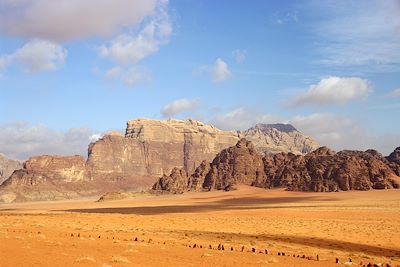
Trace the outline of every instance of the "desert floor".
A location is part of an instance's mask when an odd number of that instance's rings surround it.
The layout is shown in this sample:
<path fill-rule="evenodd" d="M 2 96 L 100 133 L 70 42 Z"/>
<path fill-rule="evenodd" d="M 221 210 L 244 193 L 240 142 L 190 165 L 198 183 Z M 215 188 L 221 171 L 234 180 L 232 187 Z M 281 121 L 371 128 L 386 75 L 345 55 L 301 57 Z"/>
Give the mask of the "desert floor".
<path fill-rule="evenodd" d="M 400 190 L 356 192 L 318 193 L 288 192 L 283 190 L 266 190 L 240 186 L 238 191 L 224 192 L 189 193 L 182 195 L 144 196 L 119 201 L 98 202 L 94 199 L 71 201 L 24 203 L 0 205 L 0 266 L 177 266 L 340 266 L 353 264 L 388 263 L 392 266 L 400 266 Z M 335 263 L 337 257 L 340 264 Z"/>

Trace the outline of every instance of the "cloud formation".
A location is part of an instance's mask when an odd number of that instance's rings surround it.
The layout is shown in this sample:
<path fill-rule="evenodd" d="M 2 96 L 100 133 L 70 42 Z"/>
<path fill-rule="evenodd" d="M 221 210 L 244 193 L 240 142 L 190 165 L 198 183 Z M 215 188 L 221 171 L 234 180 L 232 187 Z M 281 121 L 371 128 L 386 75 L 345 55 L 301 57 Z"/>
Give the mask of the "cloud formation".
<path fill-rule="evenodd" d="M 13 64 L 17 65 L 24 71 L 28 73 L 33 73 L 43 71 L 52 71 L 58 69 L 64 65 L 65 60 L 67 56 L 67 51 L 61 46 L 57 44 L 48 41 L 40 40 L 32 40 L 24 45 L 24 46 L 18 49 L 13 53 L 0 56 L 0 71 L 9 65 Z"/>
<path fill-rule="evenodd" d="M 307 10 L 311 10 L 315 14 L 319 14 L 325 18 L 323 22 L 314 27 L 320 41 L 318 49 L 323 57 L 320 62 L 332 66 L 347 66 L 352 67 L 357 66 L 359 70 L 378 72 L 387 71 L 399 71 L 400 67 L 400 2 L 397 0 L 388 0 L 384 1 L 376 0 L 369 1 L 367 5 L 362 1 L 346 1 L 342 0 L 336 1 L 310 1 L 311 6 L 306 5 Z"/>
<path fill-rule="evenodd" d="M 261 115 L 254 111 L 243 107 L 239 108 L 235 109 L 224 114 L 218 115 L 211 119 L 211 123 L 221 129 L 226 130 L 232 131 L 241 130 L 245 130 L 253 126 L 258 123 L 275 123 L 284 121 L 281 117 L 275 115 L 265 114 Z"/>
<path fill-rule="evenodd" d="M 373 135 L 350 117 L 342 116 L 331 113 L 314 113 L 309 115 L 303 116 L 302 115 L 293 117 L 290 121 L 295 127 L 304 133 L 316 139 L 321 145 L 325 145 L 336 150 L 351 149 L 360 150 L 364 150 L 372 148 L 377 150 L 385 155 L 390 153 L 399 145 L 398 140 L 400 140 L 400 134 L 396 133 L 389 133 L 377 135 Z"/>
<path fill-rule="evenodd" d="M 150 81 L 151 77 L 150 73 L 146 70 L 142 68 L 135 66 L 128 68 L 123 68 L 119 66 L 117 66 L 109 69 L 103 73 L 103 77 L 107 80 L 112 80 L 121 81 L 127 86 L 131 87 L 135 86 L 140 83 Z"/>
<path fill-rule="evenodd" d="M 22 122 L 0 125 L 0 153 L 5 154 L 8 158 L 24 160 L 33 155 L 41 155 L 45 154 L 50 155 L 71 155 L 78 154 L 86 156 L 88 144 L 93 141 L 96 141 L 100 135 L 92 130 L 84 127 L 80 128 L 72 128 L 65 132 L 51 129 L 44 125 L 32 125 Z"/>
<path fill-rule="evenodd" d="M 333 76 L 321 80 L 318 84 L 312 85 L 306 91 L 288 101 L 288 106 L 295 106 L 318 105 L 322 106 L 327 105 L 342 104 L 352 100 L 365 98 L 372 92 L 373 88 L 371 83 L 367 80 L 356 77 L 337 77 Z"/>
<path fill-rule="evenodd" d="M 137 34 L 122 34 L 115 38 L 107 45 L 102 45 L 99 49 L 101 56 L 111 59 L 119 64 L 125 65 L 128 64 L 136 64 L 144 58 L 158 51 L 161 45 L 168 43 L 169 38 L 172 33 L 172 26 L 168 14 L 166 10 L 167 6 L 167 2 L 165 2 L 157 8 L 154 15 L 151 18 Z"/>
<path fill-rule="evenodd" d="M 105 71 L 104 77 L 107 79 L 118 79 L 128 86 L 134 86 L 141 82 L 151 80 L 151 76 L 149 72 L 138 65 L 143 59 L 159 51 L 160 47 L 168 43 L 173 30 L 169 15 L 167 11 L 168 5 L 168 1 L 164 0 L 159 0 L 152 14 L 138 26 L 136 31 L 121 34 L 109 42 L 98 47 L 98 51 L 101 56 L 110 60 L 117 65 Z"/>
<path fill-rule="evenodd" d="M 138 23 L 147 16 L 152 15 L 157 5 L 165 3 L 165 0 L 120 0 L 116 1 L 110 0 L 60 0 L 56 1 L 50 0 L 8 0 L 0 2 L 0 32 L 12 36 L 31 38 L 39 38 L 59 42 L 63 42 L 83 38 L 95 36 L 109 36 L 118 32 L 122 28 L 128 28 Z"/>
<path fill-rule="evenodd" d="M 227 63 L 221 58 L 217 58 L 215 62 L 212 66 L 208 65 L 203 65 L 199 67 L 193 71 L 193 75 L 197 76 L 201 75 L 206 74 L 210 75 L 211 79 L 214 83 L 220 83 L 225 81 L 232 77 L 232 74 Z"/>
<path fill-rule="evenodd" d="M 228 66 L 226 62 L 220 58 L 219 58 L 216 60 L 211 72 L 213 82 L 218 83 L 222 82 L 232 77 L 231 71 L 230 71 Z"/>
<path fill-rule="evenodd" d="M 185 99 L 179 99 L 171 102 L 166 105 L 160 110 L 161 114 L 165 117 L 172 117 L 180 113 L 186 112 L 190 112 L 196 110 L 199 105 L 199 101 L 197 100 L 190 100 L 183 98 Z"/>

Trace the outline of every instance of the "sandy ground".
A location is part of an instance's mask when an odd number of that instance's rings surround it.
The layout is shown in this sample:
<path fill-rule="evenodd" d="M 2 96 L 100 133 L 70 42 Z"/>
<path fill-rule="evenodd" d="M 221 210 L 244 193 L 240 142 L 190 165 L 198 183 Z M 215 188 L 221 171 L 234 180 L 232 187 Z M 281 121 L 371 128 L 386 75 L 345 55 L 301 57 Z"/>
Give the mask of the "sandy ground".
<path fill-rule="evenodd" d="M 147 196 L 130 199 L 98 203 L 93 199 L 73 201 L 27 203 L 0 205 L 0 266 L 136 266 L 338 266 L 374 263 L 388 263 L 392 266 L 400 266 L 400 190 L 371 191 L 365 192 L 309 193 L 241 187 L 237 191 L 227 192 L 187 193 L 183 195 Z"/>

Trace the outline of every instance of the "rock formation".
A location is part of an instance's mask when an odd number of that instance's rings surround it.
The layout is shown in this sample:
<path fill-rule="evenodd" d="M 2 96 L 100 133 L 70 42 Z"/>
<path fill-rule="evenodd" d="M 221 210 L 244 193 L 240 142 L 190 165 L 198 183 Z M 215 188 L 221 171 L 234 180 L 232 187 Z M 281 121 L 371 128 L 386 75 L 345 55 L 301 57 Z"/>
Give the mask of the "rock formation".
<path fill-rule="evenodd" d="M 253 127 L 243 132 L 239 132 L 239 136 L 253 142 L 258 152 L 264 155 L 282 152 L 290 152 L 296 154 L 306 154 L 316 149 L 321 146 L 316 141 L 300 132 L 290 124 L 258 124 Z"/>
<path fill-rule="evenodd" d="M 187 173 L 192 173 L 199 164 L 204 160 L 210 161 L 219 151 L 236 143 L 238 138 L 236 133 L 222 131 L 212 126 L 193 120 L 170 120 L 164 121 L 141 119 L 128 121 L 125 136 L 119 133 L 111 133 L 107 134 L 96 142 L 89 145 L 87 162 L 80 156 L 63 157 L 55 156 L 45 156 L 33 157 L 27 161 L 22 169 L 14 173 L 7 182 L 0 187 L 0 201 L 47 200 L 80 196 L 97 195 L 109 191 L 133 190 L 138 191 L 147 189 L 162 175 L 169 172 L 175 167 L 182 168 Z"/>
<path fill-rule="evenodd" d="M 14 171 L 21 168 L 22 167 L 22 163 L 20 161 L 7 159 L 4 155 L 0 154 L 0 185 L 6 180 L 7 180 Z"/>
<path fill-rule="evenodd" d="M 398 147 L 387 157 L 386 158 L 389 162 L 391 167 L 398 176 L 400 176 L 400 147 Z"/>
<path fill-rule="evenodd" d="M 210 125 L 207 125 L 195 120 L 169 120 L 165 121 L 142 119 L 128 120 L 125 136 L 115 134 L 106 136 L 90 146 L 89 151 L 89 155 L 87 164 L 91 171 L 93 177 L 128 174 L 139 176 L 149 176 L 155 178 L 170 172 L 175 167 L 182 168 L 188 173 L 192 173 L 199 164 L 204 160 L 211 161 L 215 155 L 223 149 L 235 144 L 238 138 L 236 133 L 222 131 Z"/>
<path fill-rule="evenodd" d="M 264 166 L 261 155 L 257 153 L 253 144 L 245 139 L 241 139 L 236 145 L 223 150 L 216 156 L 212 162 L 210 172 L 206 175 L 203 187 L 208 190 L 215 189 L 221 189 L 228 190 L 235 187 L 238 184 L 254 185 L 254 184 L 262 181 L 265 182 L 266 178 L 264 172 Z"/>
<path fill-rule="evenodd" d="M 329 160 L 321 167 L 308 156 L 295 155 L 309 151 L 316 146 L 315 142 L 298 132 L 293 126 L 284 124 L 264 125 L 260 124 L 244 132 L 235 133 L 223 131 L 195 120 L 158 120 L 138 119 L 128 121 L 125 135 L 118 133 L 109 133 L 94 143 L 89 145 L 87 160 L 80 156 L 40 156 L 29 159 L 20 170 L 14 172 L 7 181 L 0 186 L 0 201 L 51 200 L 96 195 L 112 191 L 140 191 L 150 189 L 159 176 L 164 176 L 154 187 L 158 190 L 168 190 L 176 193 L 189 190 L 212 189 L 221 189 L 230 190 L 240 183 L 263 187 L 285 186 L 293 190 L 333 190 L 345 188 L 347 183 L 349 189 L 365 187 L 391 187 L 391 183 L 386 180 L 387 170 L 382 167 L 383 175 L 372 172 L 372 179 L 366 186 L 351 182 L 336 185 L 331 178 L 322 181 L 310 183 L 305 177 L 315 177 L 315 173 L 307 168 L 309 164 L 315 164 L 319 169 L 326 165 L 333 166 Z M 355 171 L 365 171 L 368 166 L 358 163 L 360 156 L 356 153 L 353 157 L 355 164 L 361 164 Z M 396 155 L 384 160 L 391 163 L 392 170 L 397 170 Z M 284 153 L 273 156 L 269 153 L 278 151 L 291 151 L 295 154 Z M 255 145 L 243 139 L 238 138 L 243 135 L 255 141 Z M 367 163 L 377 165 L 381 156 L 370 156 L 380 158 Z M 261 158 L 265 153 L 266 159 Z M 261 151 L 261 155 L 256 150 Z M 166 175 L 172 171 L 171 175 Z"/>
<path fill-rule="evenodd" d="M 335 153 L 324 146 L 304 156 L 283 153 L 264 157 L 264 165 L 266 174 L 274 187 L 285 187 L 290 190 L 303 191 L 313 191 L 320 192 L 329 191 L 366 190 L 375 189 L 398 188 L 399 186 L 396 175 L 387 163 L 387 161 L 377 152 L 373 150 L 361 151 L 354 151 L 346 150 Z"/>
<path fill-rule="evenodd" d="M 264 188 L 283 187 L 295 191 L 308 191 L 323 192 L 355 190 L 387 189 L 400 187 L 400 178 L 394 171 L 391 164 L 397 164 L 398 148 L 389 157 L 385 158 L 375 150 L 359 151 L 344 150 L 336 153 L 325 147 L 318 148 L 304 156 L 291 153 L 280 153 L 273 155 L 269 154 L 263 157 L 255 149 L 252 143 L 242 138 L 236 145 L 220 152 L 213 161 L 207 174 L 202 173 L 201 177 L 205 177 L 204 182 L 201 188 L 207 190 L 217 189 L 230 190 L 234 189 L 236 185 L 241 184 L 250 185 Z M 191 184 L 192 174 L 189 178 L 186 173 L 170 180 L 172 185 L 178 180 L 180 185 Z M 154 189 L 169 191 L 168 187 L 158 187 Z M 179 187 L 179 192 L 185 191 L 183 187 Z"/>
<path fill-rule="evenodd" d="M 177 193 L 182 193 L 186 191 L 188 191 L 188 176 L 185 170 L 177 168 L 174 168 L 169 176 L 165 175 L 162 177 L 153 185 L 152 190 L 159 191 L 165 191 L 176 194 Z"/>

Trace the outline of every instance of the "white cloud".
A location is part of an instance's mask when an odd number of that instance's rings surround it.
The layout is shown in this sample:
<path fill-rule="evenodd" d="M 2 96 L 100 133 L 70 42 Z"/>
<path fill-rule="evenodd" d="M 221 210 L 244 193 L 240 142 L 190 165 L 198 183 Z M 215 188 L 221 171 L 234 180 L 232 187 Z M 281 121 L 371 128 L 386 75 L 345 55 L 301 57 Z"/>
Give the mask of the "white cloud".
<path fill-rule="evenodd" d="M 157 52 L 161 45 L 168 43 L 169 38 L 172 33 L 172 26 L 168 14 L 166 10 L 167 6 L 167 1 L 164 4 L 159 6 L 149 22 L 140 30 L 138 34 L 121 34 L 113 40 L 107 45 L 103 45 L 99 49 L 101 56 L 111 59 L 119 64 L 136 64 L 144 58 Z"/>
<path fill-rule="evenodd" d="M 115 80 L 120 81 L 126 85 L 127 86 L 131 87 L 135 86 L 140 83 L 149 81 L 151 80 L 151 76 L 148 72 L 148 71 L 142 68 L 135 66 L 128 68 L 123 68 L 119 66 L 117 66 L 107 70 L 103 75 L 105 79 L 110 80 Z"/>
<path fill-rule="evenodd" d="M 187 112 L 194 111 L 199 106 L 199 102 L 198 100 L 178 99 L 169 103 L 162 108 L 160 112 L 165 117 L 171 117 L 183 112 Z"/>
<path fill-rule="evenodd" d="M 52 155 L 72 155 L 76 154 L 87 155 L 88 144 L 100 136 L 101 135 L 88 128 L 72 128 L 65 132 L 51 129 L 44 125 L 31 125 L 27 123 L 9 123 L 11 124 L 0 125 L 0 152 L 13 159 L 26 159 L 31 156 L 47 154 Z"/>
<path fill-rule="evenodd" d="M 281 117 L 275 115 L 265 114 L 261 115 L 254 111 L 241 107 L 224 114 L 218 115 L 211 119 L 211 123 L 221 129 L 226 130 L 234 131 L 239 130 L 245 130 L 253 126 L 258 123 L 275 123 L 284 121 Z"/>
<path fill-rule="evenodd" d="M 116 1 L 110 0 L 60 0 L 56 1 L 52 0 L 9 0 L 0 2 L 0 32 L 14 36 L 33 38 L 38 38 L 60 42 L 95 36 L 109 36 L 120 31 L 121 28 L 128 28 L 137 24 L 146 17 L 152 15 L 158 6 L 167 4 L 167 0 L 120 0 Z"/>
<path fill-rule="evenodd" d="M 230 78 L 232 75 L 225 61 L 224 61 L 220 58 L 218 58 L 215 62 L 214 67 L 213 65 L 212 71 L 211 73 L 213 82 L 217 83 L 222 82 Z"/>
<path fill-rule="evenodd" d="M 393 97 L 398 98 L 400 97 L 400 88 L 393 90 L 390 95 Z"/>
<path fill-rule="evenodd" d="M 400 2 L 397 0 L 388 0 L 384 1 L 376 0 L 368 1 L 368 5 L 363 1 L 333 1 L 311 1 L 311 6 L 306 6 L 307 10 L 311 10 L 312 14 L 318 14 L 325 19 L 314 28 L 319 38 L 320 43 L 318 48 L 323 58 L 320 62 L 327 65 L 340 66 L 358 67 L 358 70 L 362 70 L 378 72 L 387 71 L 398 71 L 400 67 Z"/>
<path fill-rule="evenodd" d="M 23 71 L 30 73 L 38 72 L 43 71 L 50 71 L 55 70 L 59 68 L 64 65 L 65 60 L 67 56 L 67 51 L 61 46 L 57 44 L 47 41 L 43 40 L 32 40 L 24 45 L 24 46 L 16 50 L 14 53 L 0 56 L 0 70 L 5 68 L 7 65 L 14 64 L 18 65 Z"/>
<path fill-rule="evenodd" d="M 232 77 L 232 74 L 227 64 L 223 59 L 219 58 L 217 58 L 213 66 L 205 65 L 203 65 L 193 70 L 192 74 L 196 76 L 202 75 L 204 74 L 208 74 L 212 77 L 211 78 L 214 83 L 220 83 Z"/>
<path fill-rule="evenodd" d="M 242 50 L 238 49 L 237 49 L 233 51 L 232 54 L 237 64 L 238 63 L 242 63 L 246 58 L 246 52 Z"/>
<path fill-rule="evenodd" d="M 356 77 L 333 77 L 335 76 L 323 79 L 317 84 L 310 86 L 308 90 L 301 94 L 295 97 L 288 102 L 289 106 L 321 105 L 325 105 L 342 104 L 352 100 L 365 98 L 373 91 L 371 83 L 367 80 Z"/>
<path fill-rule="evenodd" d="M 377 150 L 386 156 L 395 149 L 399 145 L 400 135 L 396 133 L 373 135 L 355 121 L 349 117 L 336 115 L 331 113 L 314 113 L 306 116 L 295 116 L 290 121 L 297 129 L 317 140 L 321 145 L 325 145 L 336 150 L 350 149 L 363 150 L 372 148 Z"/>

